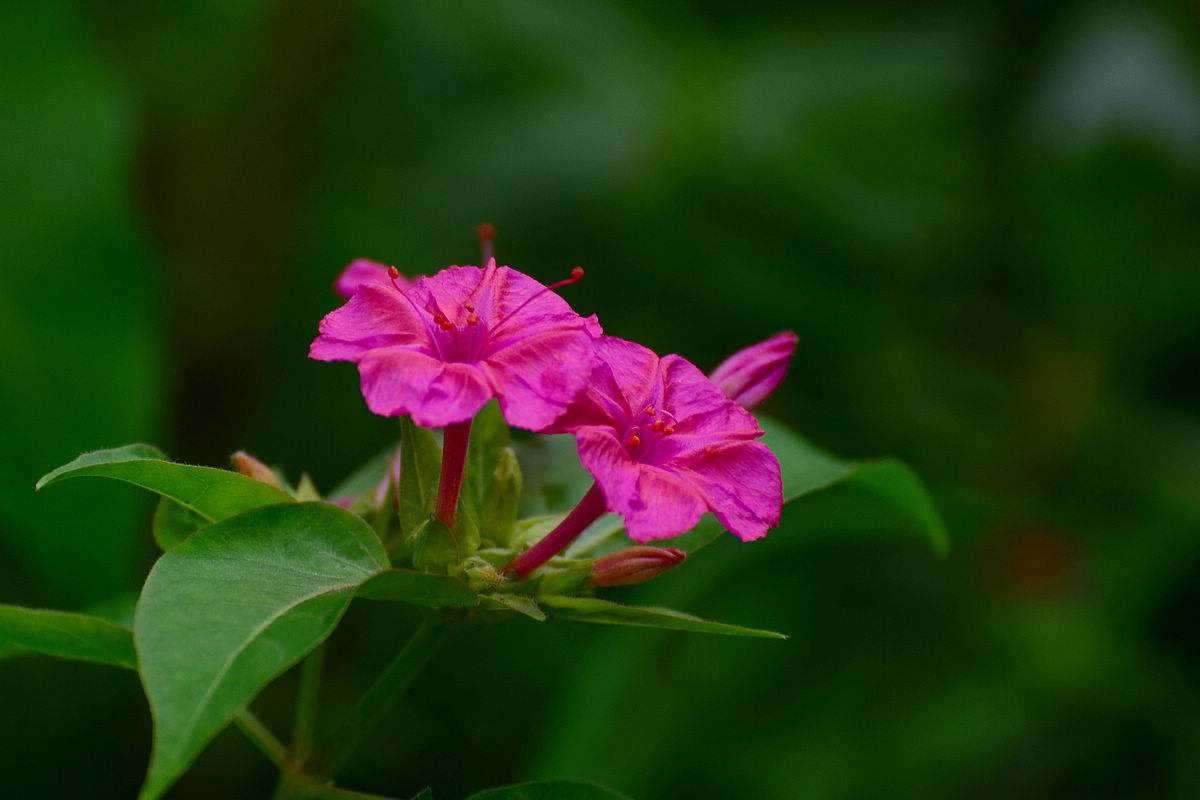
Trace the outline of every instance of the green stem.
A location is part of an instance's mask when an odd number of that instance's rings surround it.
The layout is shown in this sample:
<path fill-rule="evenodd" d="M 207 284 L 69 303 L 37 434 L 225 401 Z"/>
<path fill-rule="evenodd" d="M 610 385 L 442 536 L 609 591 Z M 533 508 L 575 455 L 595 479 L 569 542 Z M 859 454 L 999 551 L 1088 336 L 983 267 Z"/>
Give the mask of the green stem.
<path fill-rule="evenodd" d="M 315 737 L 319 696 L 324 660 L 325 646 L 321 645 L 311 652 L 302 665 L 294 715 L 291 754 L 292 761 L 301 766 L 311 755 Z"/>
<path fill-rule="evenodd" d="M 243 732 L 263 753 L 280 771 L 287 767 L 287 750 L 282 743 L 255 714 L 248 709 L 243 709 L 234 718 L 235 723 Z"/>
<path fill-rule="evenodd" d="M 311 774 L 334 776 L 348 759 L 361 741 L 393 708 L 420 672 L 448 639 L 452 631 L 450 626 L 432 614 L 423 620 L 406 644 L 354 706 L 336 730 L 322 739 L 323 746 L 314 757 Z"/>

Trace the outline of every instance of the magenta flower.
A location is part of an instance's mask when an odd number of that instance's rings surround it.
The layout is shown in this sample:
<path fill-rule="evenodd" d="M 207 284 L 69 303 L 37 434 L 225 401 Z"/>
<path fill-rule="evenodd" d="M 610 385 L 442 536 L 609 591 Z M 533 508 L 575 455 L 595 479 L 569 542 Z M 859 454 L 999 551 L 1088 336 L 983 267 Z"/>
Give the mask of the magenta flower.
<path fill-rule="evenodd" d="M 491 262 L 486 269 L 472 266 L 453 266 L 404 288 L 364 283 L 348 303 L 323 318 L 309 357 L 326 361 L 349 360 L 358 363 L 364 396 L 372 412 L 385 416 L 411 415 L 419 426 L 441 427 L 469 420 L 491 398 L 496 396 L 510 425 L 539 430 L 560 415 L 586 382 L 591 366 L 590 321 L 578 316 L 563 299 L 537 281 L 517 271 Z"/>
<path fill-rule="evenodd" d="M 574 433 L 581 462 L 597 482 L 563 523 L 505 569 L 523 576 L 558 552 L 607 508 L 623 516 L 629 537 L 640 542 L 671 537 L 693 528 L 705 511 L 711 511 L 724 526 L 745 542 L 762 537 L 778 522 L 782 503 L 780 464 L 767 446 L 757 440 L 764 433 L 750 413 L 730 399 L 692 364 L 676 354 L 661 358 L 636 343 L 604 336 L 594 344 L 598 362 L 583 393 L 547 432 Z"/>
<path fill-rule="evenodd" d="M 359 258 L 352 261 L 339 275 L 335 281 L 333 289 L 336 293 L 346 298 L 352 297 L 363 284 L 374 284 L 384 286 L 391 285 L 392 280 L 389 273 L 389 266 L 369 259 Z M 395 280 L 396 284 L 402 288 L 408 288 L 412 282 L 401 275 L 397 274 Z"/>
<path fill-rule="evenodd" d="M 786 375 L 798 341 L 797 335 L 789 331 L 777 334 L 763 341 L 734 353 L 717 367 L 710 375 L 711 380 L 719 386 L 729 398 L 740 405 L 749 408 L 761 402 L 776 388 Z"/>
<path fill-rule="evenodd" d="M 382 416 L 410 415 L 419 426 L 446 428 L 438 515 L 448 526 L 453 523 L 471 419 L 492 397 L 498 398 L 504 416 L 511 426 L 539 430 L 560 415 L 583 387 L 592 369 L 592 336 L 597 333 L 595 320 L 580 317 L 551 289 L 580 280 L 583 269 L 576 267 L 572 278 L 549 287 L 509 267 L 497 267 L 493 258 L 486 267 L 452 266 L 403 288 L 393 268 L 387 285 L 372 281 L 360 284 L 350 301 L 324 318 L 309 353 L 314 360 L 357 362 L 364 396 L 371 411 Z"/>

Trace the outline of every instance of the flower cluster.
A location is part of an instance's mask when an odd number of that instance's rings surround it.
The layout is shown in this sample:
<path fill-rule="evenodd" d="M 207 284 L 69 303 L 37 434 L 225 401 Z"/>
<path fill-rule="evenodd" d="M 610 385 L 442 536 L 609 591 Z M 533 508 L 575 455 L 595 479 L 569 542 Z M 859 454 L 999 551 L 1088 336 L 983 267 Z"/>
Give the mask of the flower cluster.
<path fill-rule="evenodd" d="M 479 227 L 485 266 L 450 266 L 431 276 L 407 279 L 395 269 L 363 258 L 351 262 L 335 282 L 335 290 L 349 301 L 322 319 L 310 358 L 357 363 L 363 396 L 374 414 L 409 417 L 420 426 L 445 429 L 436 515 L 447 527 L 453 524 L 461 488 L 471 420 L 494 397 L 509 425 L 537 432 L 574 434 L 580 462 L 596 481 L 563 523 L 503 568 L 505 572 L 521 578 L 547 562 L 607 510 L 621 515 L 630 538 L 642 543 L 676 536 L 692 528 L 706 511 L 744 542 L 759 538 L 778 523 L 782 501 L 780 466 L 748 408 L 764 399 L 784 377 L 797 340 L 793 333 L 783 333 L 733 355 L 708 376 L 680 355 L 659 356 L 640 344 L 604 334 L 596 318 L 579 316 L 554 290 L 582 279 L 583 269 L 575 267 L 571 278 L 548 286 L 494 260 L 491 226 Z M 674 565 L 678 550 L 656 557 L 640 550 L 633 567 L 620 567 L 633 576 L 648 570 L 644 563 Z"/>

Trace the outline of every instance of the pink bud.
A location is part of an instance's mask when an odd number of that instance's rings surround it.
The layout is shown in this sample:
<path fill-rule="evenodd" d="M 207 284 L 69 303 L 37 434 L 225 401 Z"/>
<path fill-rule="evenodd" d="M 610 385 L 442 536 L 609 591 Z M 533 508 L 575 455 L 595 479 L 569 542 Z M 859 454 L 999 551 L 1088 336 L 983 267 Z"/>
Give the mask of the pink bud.
<path fill-rule="evenodd" d="M 594 587 L 629 585 L 645 582 L 673 568 L 684 561 L 686 553 L 676 548 L 662 548 L 647 546 L 633 546 L 599 558 L 593 562 L 588 585 Z"/>
<path fill-rule="evenodd" d="M 238 451 L 231 455 L 230 460 L 235 470 L 241 474 L 280 489 L 284 488 L 279 478 L 270 468 L 253 456 L 243 451 Z"/>
<path fill-rule="evenodd" d="M 409 281 L 392 267 L 369 259 L 361 258 L 354 260 L 343 270 L 334 283 L 334 292 L 349 299 L 363 284 L 373 284 L 390 285 L 392 281 L 397 282 L 403 289 L 409 285 Z M 392 277 L 390 270 L 395 272 L 395 277 Z"/>
<path fill-rule="evenodd" d="M 735 353 L 719 365 L 710 375 L 710 379 L 720 387 L 729 398 L 747 408 L 754 406 L 771 394 L 785 376 L 798 341 L 797 335 L 789 331 L 777 334 L 763 341 Z"/>

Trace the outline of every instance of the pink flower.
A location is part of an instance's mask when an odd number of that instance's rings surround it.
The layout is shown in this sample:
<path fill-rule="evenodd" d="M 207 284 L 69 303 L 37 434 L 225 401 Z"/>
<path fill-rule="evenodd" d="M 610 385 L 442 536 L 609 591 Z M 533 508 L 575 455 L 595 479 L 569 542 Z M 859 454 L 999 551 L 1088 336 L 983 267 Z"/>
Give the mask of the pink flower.
<path fill-rule="evenodd" d="M 486 267 L 452 266 L 431 277 L 417 279 L 409 288 L 372 282 L 362 284 L 349 302 L 322 319 L 309 357 L 325 361 L 350 360 L 358 364 L 364 396 L 371 411 L 384 416 L 410 415 L 418 425 L 440 427 L 470 420 L 491 397 L 497 397 L 507 421 L 518 428 L 539 429 L 559 416 L 581 389 L 592 369 L 590 322 L 576 314 L 564 300 L 537 281 L 509 267 L 497 267 L 493 259 Z M 577 281 L 583 270 L 576 268 L 575 277 L 565 283 Z"/>
<path fill-rule="evenodd" d="M 747 408 L 758 404 L 772 393 L 785 376 L 798 341 L 797 335 L 789 331 L 777 334 L 763 341 L 735 353 L 719 365 L 710 375 L 711 380 L 719 386 L 730 399 Z"/>
<path fill-rule="evenodd" d="M 691 529 L 707 510 L 744 542 L 759 538 L 778 523 L 782 504 L 781 467 L 768 446 L 756 440 L 764 433 L 750 413 L 729 398 L 691 363 L 676 354 L 660 358 L 640 344 L 605 336 L 595 342 L 597 364 L 583 393 L 547 432 L 573 432 L 581 462 L 597 482 L 560 526 L 506 568 L 521 576 L 547 561 L 606 509 L 622 515 L 630 538 L 640 542 L 671 537 Z"/>
<path fill-rule="evenodd" d="M 334 284 L 334 292 L 349 299 L 363 284 L 391 285 L 389 266 L 369 259 L 359 258 L 352 261 L 339 275 Z M 408 288 L 412 282 L 399 274 L 396 277 L 396 284 L 403 288 Z"/>

